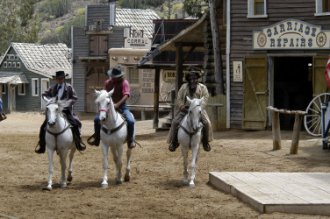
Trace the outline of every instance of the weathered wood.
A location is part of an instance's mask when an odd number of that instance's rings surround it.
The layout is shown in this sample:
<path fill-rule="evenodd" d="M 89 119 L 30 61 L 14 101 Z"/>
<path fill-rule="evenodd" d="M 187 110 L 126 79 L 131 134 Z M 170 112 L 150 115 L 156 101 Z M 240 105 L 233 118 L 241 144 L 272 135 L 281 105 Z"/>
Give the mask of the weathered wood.
<path fill-rule="evenodd" d="M 281 140 L 280 127 L 279 112 L 275 112 L 275 110 L 272 114 L 272 125 L 273 143 L 273 150 L 277 150 L 281 149 Z"/>
<path fill-rule="evenodd" d="M 154 113 L 153 128 L 158 128 L 159 118 L 159 101 L 160 83 L 160 69 L 158 68 L 157 67 L 155 71 L 154 86 Z"/>
<path fill-rule="evenodd" d="M 302 115 L 298 114 L 295 115 L 295 120 L 293 130 L 292 142 L 290 152 L 290 154 L 297 154 L 298 150 L 299 140 L 300 134 L 300 130 L 302 119 Z"/>
<path fill-rule="evenodd" d="M 298 152 L 299 141 L 302 118 L 306 113 L 305 111 L 297 110 L 276 109 L 275 107 L 269 106 L 265 108 L 272 112 L 272 124 L 273 144 L 273 150 L 276 150 L 281 149 L 281 144 L 280 125 L 279 114 L 281 113 L 286 114 L 295 115 L 295 120 L 293 130 L 292 141 L 291 143 L 290 154 L 297 154 Z"/>

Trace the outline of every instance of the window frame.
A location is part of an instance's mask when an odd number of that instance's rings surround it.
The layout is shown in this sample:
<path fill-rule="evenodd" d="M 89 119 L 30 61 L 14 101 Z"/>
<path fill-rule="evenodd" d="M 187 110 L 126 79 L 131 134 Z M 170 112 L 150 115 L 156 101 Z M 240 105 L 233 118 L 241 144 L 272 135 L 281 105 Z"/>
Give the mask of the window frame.
<path fill-rule="evenodd" d="M 22 84 L 18 84 L 17 89 L 19 97 L 20 96 L 25 96 L 26 94 L 26 87 L 24 83 L 20 83 Z"/>
<path fill-rule="evenodd" d="M 139 82 L 139 69 L 132 67 L 127 67 L 126 70 L 128 74 L 129 78 L 129 83 L 132 84 L 139 84 L 140 80 Z M 132 76 L 133 75 L 135 76 Z"/>
<path fill-rule="evenodd" d="M 329 5 L 328 8 L 329 6 L 329 11 L 324 11 L 323 5 L 323 1 L 325 0 L 316 0 L 315 3 L 315 16 L 329 16 L 330 14 L 330 0 L 327 0 Z"/>
<path fill-rule="evenodd" d="M 2 88 L 2 94 L 6 94 L 7 92 L 7 84 L 2 84 L 1 88 L 2 86 L 1 90 Z"/>
<path fill-rule="evenodd" d="M 247 18 L 266 18 L 268 17 L 267 12 L 267 0 L 260 0 L 258 1 L 263 1 L 264 3 L 264 14 L 260 14 L 260 15 L 255 14 L 256 2 L 256 0 L 248 0 L 247 3 Z"/>
<path fill-rule="evenodd" d="M 31 95 L 34 96 L 39 96 L 40 91 L 39 82 L 39 78 L 32 78 L 31 81 Z"/>

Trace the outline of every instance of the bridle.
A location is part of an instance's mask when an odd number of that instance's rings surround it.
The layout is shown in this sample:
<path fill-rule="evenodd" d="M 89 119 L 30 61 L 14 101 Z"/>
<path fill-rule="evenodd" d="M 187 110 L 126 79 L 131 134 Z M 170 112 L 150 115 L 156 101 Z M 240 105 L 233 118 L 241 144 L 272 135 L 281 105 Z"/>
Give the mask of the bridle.
<path fill-rule="evenodd" d="M 189 135 L 190 139 L 201 130 L 203 126 L 198 126 L 197 129 L 193 128 L 192 126 L 193 122 L 193 118 L 192 118 L 191 114 L 190 114 L 193 109 L 199 106 L 200 106 L 202 105 L 198 104 L 196 105 L 191 108 L 189 108 L 187 115 L 187 116 L 189 119 L 187 121 L 187 125 L 191 128 L 189 129 L 193 131 L 190 131 L 185 127 L 182 125 L 182 121 L 180 124 L 180 127 Z"/>
<path fill-rule="evenodd" d="M 103 125 L 102 126 L 101 130 L 105 132 L 106 134 L 111 135 L 113 133 L 114 133 L 122 128 L 126 123 L 124 118 L 123 117 L 123 122 L 118 126 L 114 128 L 109 130 L 108 128 Z M 108 118 L 109 108 L 106 109 L 102 108 L 98 110 L 100 111 L 98 112 L 105 112 L 106 114 L 106 118 Z M 119 115 L 118 111 L 116 114 L 115 123 L 116 125 L 116 121 L 118 120 L 118 113 Z"/>

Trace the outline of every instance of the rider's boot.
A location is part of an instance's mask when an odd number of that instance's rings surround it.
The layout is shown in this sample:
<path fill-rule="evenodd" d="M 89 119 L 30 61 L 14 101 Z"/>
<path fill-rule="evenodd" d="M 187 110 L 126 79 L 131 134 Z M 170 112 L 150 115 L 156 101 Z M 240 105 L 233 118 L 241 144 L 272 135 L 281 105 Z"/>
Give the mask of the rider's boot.
<path fill-rule="evenodd" d="M 35 149 L 35 152 L 39 154 L 45 153 L 46 148 L 45 135 L 45 128 L 42 126 L 41 126 L 39 134 L 39 141 Z"/>
<path fill-rule="evenodd" d="M 168 149 L 170 150 L 168 151 L 174 152 L 179 146 L 177 135 L 177 133 L 175 133 L 171 142 L 171 144 L 170 144 Z"/>
<path fill-rule="evenodd" d="M 205 125 L 202 130 L 203 133 L 202 138 L 203 149 L 207 152 L 209 152 L 211 149 L 211 147 L 209 143 L 209 138 L 208 133 L 209 135 L 208 131 L 208 127 L 209 126 Z"/>
<path fill-rule="evenodd" d="M 92 136 L 87 139 L 87 142 L 91 145 L 95 146 L 99 146 L 100 142 L 100 133 L 101 125 L 98 123 L 96 123 L 95 126 L 95 132 Z"/>
<path fill-rule="evenodd" d="M 74 126 L 71 128 L 73 135 L 76 147 L 78 151 L 84 151 L 86 149 L 86 145 L 82 142 L 80 135 L 80 132 L 78 126 Z"/>

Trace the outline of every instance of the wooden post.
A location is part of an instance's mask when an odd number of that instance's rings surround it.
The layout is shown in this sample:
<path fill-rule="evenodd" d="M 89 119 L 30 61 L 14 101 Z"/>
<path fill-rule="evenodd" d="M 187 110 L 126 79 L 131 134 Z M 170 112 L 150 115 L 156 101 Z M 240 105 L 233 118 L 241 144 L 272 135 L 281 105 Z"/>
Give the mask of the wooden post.
<path fill-rule="evenodd" d="M 155 70 L 154 87 L 154 115 L 153 124 L 153 128 L 156 129 L 158 128 L 159 120 L 159 101 L 160 83 L 160 69 L 158 66 Z"/>
<path fill-rule="evenodd" d="M 273 143 L 273 150 L 277 150 L 281 149 L 281 138 L 280 127 L 279 112 L 277 111 L 272 111 L 272 125 Z"/>
<path fill-rule="evenodd" d="M 301 123 L 302 117 L 299 113 L 295 114 L 295 120 L 293 129 L 292 142 L 290 150 L 290 154 L 297 154 L 298 150 L 299 141 L 300 133 Z"/>

